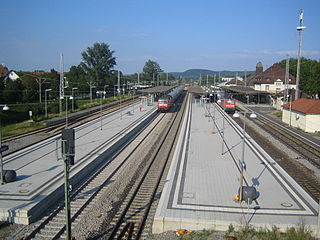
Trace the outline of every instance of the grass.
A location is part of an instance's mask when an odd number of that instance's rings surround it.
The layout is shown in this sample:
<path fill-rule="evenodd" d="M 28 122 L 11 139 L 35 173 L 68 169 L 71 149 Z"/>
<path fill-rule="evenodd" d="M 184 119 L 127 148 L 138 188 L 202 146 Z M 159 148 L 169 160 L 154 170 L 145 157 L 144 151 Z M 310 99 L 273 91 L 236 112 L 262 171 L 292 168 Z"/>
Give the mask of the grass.
<path fill-rule="evenodd" d="M 8 137 L 21 134 L 30 131 L 36 130 L 45 127 L 45 125 L 38 122 L 39 121 L 56 117 L 60 115 L 59 113 L 49 113 L 47 118 L 46 119 L 44 115 L 39 116 L 33 119 L 36 121 L 30 121 L 30 120 L 18 123 L 1 126 L 1 131 L 2 137 Z M 89 108 L 100 105 L 101 103 L 99 98 L 95 98 L 97 99 L 93 99 L 92 104 L 90 100 L 78 100 L 78 104 L 79 106 L 74 112 Z M 103 99 L 103 104 L 110 103 L 119 99 L 119 97 L 113 98 L 115 97 L 108 97 L 110 98 Z M 122 96 L 122 100 L 129 98 L 129 96 Z M 63 116 L 66 112 L 62 112 Z M 70 108 L 68 112 L 71 112 Z"/>
<path fill-rule="evenodd" d="M 279 118 L 282 118 L 282 111 L 278 110 L 278 111 L 273 112 L 273 116 L 274 115 Z"/>
<path fill-rule="evenodd" d="M 223 239 L 227 240 L 231 239 L 240 240 L 249 240 L 247 239 L 254 240 L 316 240 L 316 238 L 312 236 L 312 231 L 307 227 L 303 223 L 295 227 L 288 228 L 286 232 L 281 232 L 275 225 L 270 229 L 264 228 L 260 228 L 256 229 L 251 226 L 246 226 L 240 229 L 236 230 L 232 224 L 230 224 L 227 230 L 223 236 L 216 231 L 212 230 L 208 230 L 196 231 L 189 234 L 182 235 L 176 238 L 182 240 L 190 240 L 188 239 L 197 240 L 203 240 L 208 239 L 212 240 L 217 239 Z"/>
<path fill-rule="evenodd" d="M 45 127 L 45 125 L 33 121 L 27 120 L 29 121 L 20 122 L 22 123 L 9 124 L 1 127 L 2 137 L 7 137 L 24 133 L 30 131 L 38 129 Z"/>

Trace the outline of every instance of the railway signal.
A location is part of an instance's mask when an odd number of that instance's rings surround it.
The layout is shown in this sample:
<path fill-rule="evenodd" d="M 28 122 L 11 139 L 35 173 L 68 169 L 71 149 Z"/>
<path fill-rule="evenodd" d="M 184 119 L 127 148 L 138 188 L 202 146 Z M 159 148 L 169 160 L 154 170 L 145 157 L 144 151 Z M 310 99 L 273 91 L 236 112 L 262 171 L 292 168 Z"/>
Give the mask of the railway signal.
<path fill-rule="evenodd" d="M 63 129 L 62 132 L 62 154 L 64 162 L 65 187 L 65 199 L 66 221 L 66 239 L 71 239 L 71 221 L 70 202 L 70 192 L 71 190 L 69 178 L 69 174 L 70 166 L 74 165 L 75 147 L 75 133 L 74 129 Z"/>

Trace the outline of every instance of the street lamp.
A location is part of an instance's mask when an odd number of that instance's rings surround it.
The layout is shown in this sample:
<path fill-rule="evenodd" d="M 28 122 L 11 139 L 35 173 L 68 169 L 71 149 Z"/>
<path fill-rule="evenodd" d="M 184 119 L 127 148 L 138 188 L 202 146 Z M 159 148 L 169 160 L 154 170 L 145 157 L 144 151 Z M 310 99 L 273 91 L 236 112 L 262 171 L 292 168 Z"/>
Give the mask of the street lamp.
<path fill-rule="evenodd" d="M 74 94 L 74 90 L 77 90 L 79 88 L 75 87 L 73 88 L 72 89 L 72 113 L 74 110 L 74 96 L 73 98 Z"/>
<path fill-rule="evenodd" d="M 73 96 L 63 95 L 65 96 L 63 96 L 59 99 L 64 99 L 65 97 L 66 101 L 65 103 L 66 105 L 66 124 L 65 128 L 68 128 L 68 110 L 67 105 L 68 107 L 68 100 L 67 102 L 68 98 L 71 100 L 73 100 Z"/>
<path fill-rule="evenodd" d="M 104 92 L 103 90 L 104 96 L 104 100 L 106 95 L 106 89 L 105 91 L 106 87 L 109 87 L 109 85 L 104 85 Z"/>
<path fill-rule="evenodd" d="M 240 166 L 241 170 L 240 183 L 239 193 L 240 197 L 239 200 L 241 201 L 244 199 L 242 198 L 243 196 L 242 190 L 243 186 L 243 172 L 246 167 L 245 161 L 244 161 L 245 143 L 245 137 L 246 119 L 246 114 L 250 112 L 242 112 L 244 117 L 243 122 L 242 142 L 242 153 Z M 234 118 L 240 118 L 240 116 L 239 112 L 235 112 L 233 115 Z M 250 118 L 256 118 L 257 116 L 253 111 L 250 115 Z"/>
<path fill-rule="evenodd" d="M 2 149 L 0 152 L 1 171 L 1 185 L 4 184 L 3 177 L 4 177 L 3 174 L 3 164 L 2 153 Z M 2 148 L 2 144 L 1 133 L 1 118 L 0 120 L 0 148 Z M 0 105 L 2 108 L 3 106 L 2 110 L 5 111 L 9 110 L 9 107 L 6 105 Z"/>
<path fill-rule="evenodd" d="M 106 95 L 105 94 L 105 91 L 98 91 L 95 93 L 100 95 L 101 102 L 100 103 L 100 115 L 101 129 L 102 131 L 102 94 Z"/>
<path fill-rule="evenodd" d="M 95 88 L 96 88 L 96 86 L 90 85 L 90 103 L 92 103 L 92 89 Z"/>
<path fill-rule="evenodd" d="M 303 31 L 306 27 L 301 25 L 303 25 L 303 19 L 304 13 L 302 9 L 301 9 L 299 13 L 299 27 L 298 25 L 297 30 L 299 33 L 299 40 L 298 51 L 297 68 L 296 83 L 295 100 L 299 99 L 299 94 L 300 88 L 299 90 L 300 72 L 300 65 L 301 51 L 302 33 L 302 29 Z"/>
<path fill-rule="evenodd" d="M 51 91 L 53 89 L 45 89 L 45 115 L 46 119 L 48 115 L 47 112 L 47 92 Z"/>

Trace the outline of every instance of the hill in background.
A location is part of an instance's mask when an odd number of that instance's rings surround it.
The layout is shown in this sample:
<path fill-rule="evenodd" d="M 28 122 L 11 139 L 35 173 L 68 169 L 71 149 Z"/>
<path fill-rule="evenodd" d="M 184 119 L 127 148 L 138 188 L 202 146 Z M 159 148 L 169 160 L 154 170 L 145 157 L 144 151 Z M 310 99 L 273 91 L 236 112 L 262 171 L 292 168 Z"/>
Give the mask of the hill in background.
<path fill-rule="evenodd" d="M 170 74 L 171 74 L 176 78 L 182 77 L 183 78 L 190 78 L 197 79 L 200 77 L 200 73 L 203 79 L 204 78 L 208 75 L 211 76 L 216 75 L 217 78 L 219 75 L 219 71 L 215 71 L 204 69 L 190 69 L 183 72 L 170 72 Z M 242 78 L 245 74 L 245 71 L 231 71 L 223 70 L 225 71 L 220 71 L 220 75 L 221 77 L 234 76 L 238 73 L 238 76 L 242 76 Z M 256 72 L 254 71 L 247 71 L 247 76 Z"/>

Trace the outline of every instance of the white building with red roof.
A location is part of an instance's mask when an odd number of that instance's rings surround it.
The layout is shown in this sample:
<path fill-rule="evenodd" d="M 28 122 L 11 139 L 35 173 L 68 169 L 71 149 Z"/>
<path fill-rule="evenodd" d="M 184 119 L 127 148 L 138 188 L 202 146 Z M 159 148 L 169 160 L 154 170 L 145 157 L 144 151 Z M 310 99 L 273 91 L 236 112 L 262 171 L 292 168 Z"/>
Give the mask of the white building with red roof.
<path fill-rule="evenodd" d="M 281 107 L 283 107 L 282 121 L 294 127 L 301 129 L 306 132 L 314 133 L 316 132 L 320 132 L 320 100 L 312 99 L 301 98 L 290 103 L 285 104 Z"/>

